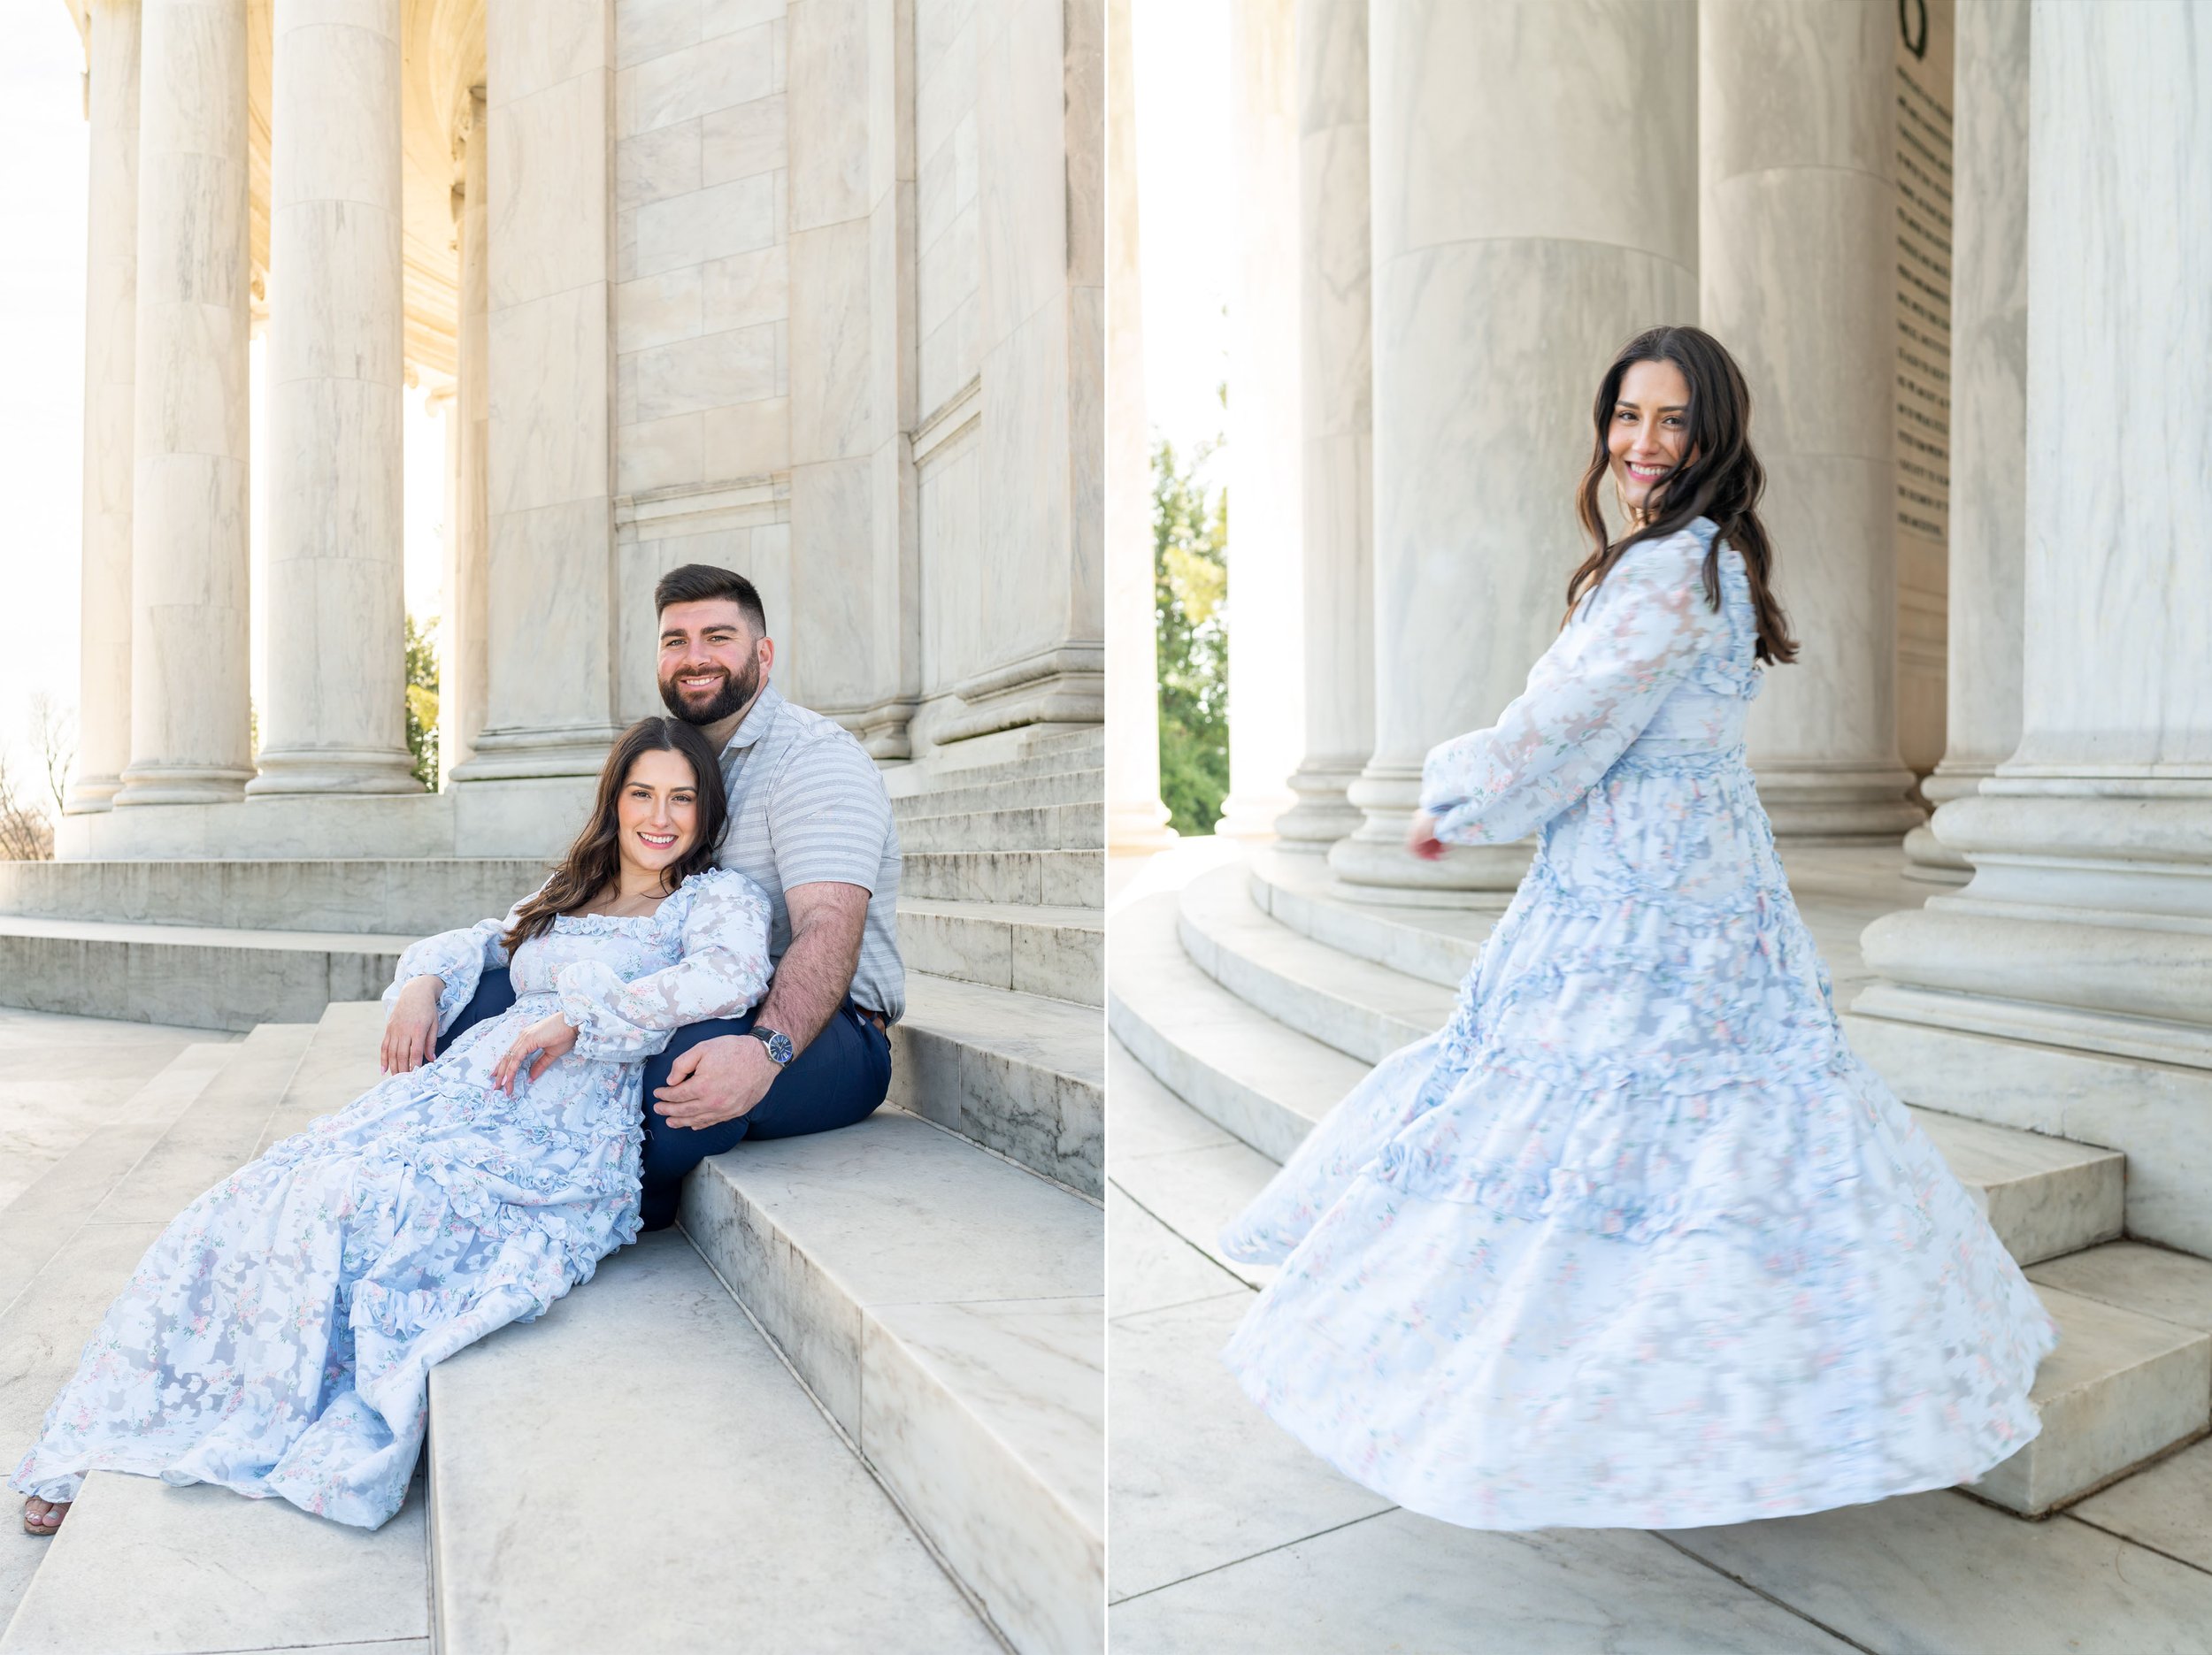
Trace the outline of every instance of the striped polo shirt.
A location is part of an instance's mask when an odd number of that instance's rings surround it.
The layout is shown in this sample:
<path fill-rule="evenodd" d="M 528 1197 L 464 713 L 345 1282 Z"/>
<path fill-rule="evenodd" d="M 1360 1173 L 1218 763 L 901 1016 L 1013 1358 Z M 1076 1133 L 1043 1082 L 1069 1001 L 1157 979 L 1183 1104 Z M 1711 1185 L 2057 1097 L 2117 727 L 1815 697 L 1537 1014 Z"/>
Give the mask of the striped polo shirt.
<path fill-rule="evenodd" d="M 717 863 L 749 876 L 764 889 L 772 904 L 771 959 L 780 962 L 792 934 L 784 893 L 790 886 L 824 880 L 859 885 L 871 893 L 850 999 L 895 1022 L 904 1010 L 904 972 L 895 941 L 901 854 L 890 800 L 878 769 L 856 739 L 834 720 L 790 703 L 768 682 L 720 755 L 730 819 Z"/>

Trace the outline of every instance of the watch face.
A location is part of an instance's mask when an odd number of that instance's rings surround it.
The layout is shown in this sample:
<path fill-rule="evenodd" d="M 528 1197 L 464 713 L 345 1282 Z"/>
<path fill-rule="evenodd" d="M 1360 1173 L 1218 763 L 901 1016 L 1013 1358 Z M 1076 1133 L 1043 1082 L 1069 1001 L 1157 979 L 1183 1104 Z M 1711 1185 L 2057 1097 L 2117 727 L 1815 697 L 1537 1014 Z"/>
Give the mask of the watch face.
<path fill-rule="evenodd" d="M 772 1060 L 780 1066 L 790 1064 L 795 1054 L 792 1044 L 787 1036 L 779 1031 L 759 1031 Z"/>

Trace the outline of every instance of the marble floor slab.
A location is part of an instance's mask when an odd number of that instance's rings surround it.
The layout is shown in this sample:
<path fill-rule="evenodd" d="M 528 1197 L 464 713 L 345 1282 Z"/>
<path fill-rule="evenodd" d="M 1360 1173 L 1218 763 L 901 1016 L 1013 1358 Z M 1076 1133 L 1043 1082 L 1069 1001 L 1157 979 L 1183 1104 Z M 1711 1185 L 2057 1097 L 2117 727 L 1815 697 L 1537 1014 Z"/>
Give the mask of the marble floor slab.
<path fill-rule="evenodd" d="M 2085 1523 L 2152 1548 L 2199 1568 L 2212 1572 L 2212 1440 L 2201 1441 L 2070 1509 L 2070 1515 Z"/>
<path fill-rule="evenodd" d="M 1385 1651 L 1496 1651 L 1498 1655 L 1844 1655 L 1853 1647 L 1784 1607 L 1708 1569 L 1653 1536 L 1628 1530 L 1563 1530 L 1519 1534 L 1471 1532 L 1394 1509 L 1248 1559 L 1215 1573 L 1115 1605 L 1110 1612 L 1110 1648 L 1118 1655 L 1213 1655 L 1230 1651 L 1297 1651 L 1299 1655 L 1381 1655 Z"/>
<path fill-rule="evenodd" d="M 1117 1186 L 1109 1186 L 1106 1202 L 1108 1240 L 1107 1314 L 1113 1318 L 1248 1291 L 1245 1284 L 1145 1210 Z"/>
<path fill-rule="evenodd" d="M 1673 1533 L 1670 1538 L 1687 1552 L 1883 1655 L 2202 1655 L 2212 1649 L 2212 1575 L 2065 1516 L 2032 1524 L 1956 1493 L 1939 1491 L 1795 1518 Z"/>
<path fill-rule="evenodd" d="M 235 1035 L 164 1025 L 72 1016 L 0 1008 L 0 1209 L 11 1203 L 49 1168 L 114 1116 L 142 1085 L 190 1044 L 234 1041 Z"/>

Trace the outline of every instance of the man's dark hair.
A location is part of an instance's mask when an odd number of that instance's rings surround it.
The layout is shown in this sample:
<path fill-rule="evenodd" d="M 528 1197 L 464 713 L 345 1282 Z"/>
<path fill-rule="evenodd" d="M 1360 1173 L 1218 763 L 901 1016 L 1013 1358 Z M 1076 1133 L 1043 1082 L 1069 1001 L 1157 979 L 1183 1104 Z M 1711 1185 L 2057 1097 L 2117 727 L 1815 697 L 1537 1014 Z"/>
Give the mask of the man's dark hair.
<path fill-rule="evenodd" d="M 718 566 L 696 563 L 682 565 L 665 573 L 656 585 L 655 596 L 657 616 L 673 604 L 716 600 L 730 601 L 738 606 L 758 637 L 768 635 L 764 609 L 757 590 L 750 581 L 733 571 Z"/>

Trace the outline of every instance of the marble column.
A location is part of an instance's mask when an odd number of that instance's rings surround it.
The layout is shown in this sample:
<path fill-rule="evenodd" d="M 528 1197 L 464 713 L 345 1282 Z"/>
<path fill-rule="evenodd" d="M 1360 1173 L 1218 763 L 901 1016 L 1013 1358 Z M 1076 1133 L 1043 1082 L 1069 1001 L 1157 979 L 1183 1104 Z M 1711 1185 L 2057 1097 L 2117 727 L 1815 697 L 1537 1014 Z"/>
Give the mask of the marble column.
<path fill-rule="evenodd" d="M 461 134 L 463 177 L 457 196 L 458 284 L 456 389 L 447 417 L 452 425 L 457 452 L 442 603 L 440 675 L 441 769 L 449 772 L 472 757 L 483 724 L 488 688 L 487 487 L 487 172 L 483 88 L 472 88 L 465 131 Z"/>
<path fill-rule="evenodd" d="M 259 770 L 249 795 L 419 792 L 405 741 L 402 462 L 403 290 L 402 269 L 400 0 L 351 0 L 341 11 L 308 0 L 274 0 L 270 236 L 271 287 L 268 671 Z"/>
<path fill-rule="evenodd" d="M 1524 685 L 1529 666 L 1557 633 L 1568 576 L 1586 552 L 1571 496 L 1592 448 L 1591 400 L 1601 372 L 1623 343 L 1646 326 L 1693 318 L 1696 304 L 1696 18 L 1692 0 L 1615 5 L 1598 0 L 1525 0 L 1472 7 L 1455 0 L 1404 0 L 1370 11 L 1372 225 L 1375 752 L 1349 794 L 1366 819 L 1328 853 L 1334 871 L 1382 900 L 1495 902 L 1517 883 L 1528 860 L 1525 847 L 1464 847 L 1432 864 L 1402 849 L 1425 752 L 1439 740 L 1488 724 Z"/>
<path fill-rule="evenodd" d="M 88 15 L 89 171 L 82 485 L 81 664 L 78 766 L 64 805 L 71 814 L 108 810 L 130 755 L 132 505 L 140 38 L 139 0 L 95 0 Z"/>
<path fill-rule="evenodd" d="M 1895 318 L 1896 219 L 1894 9 L 1848 0 L 1704 0 L 1700 14 L 1702 325 L 1736 355 L 1752 390 L 1752 441 L 1768 471 L 1762 514 L 1776 548 L 1776 584 L 1803 647 L 1796 664 L 1772 671 L 1746 732 L 1762 798 L 1779 835 L 1893 839 L 1921 820 L 1896 738 Z"/>
<path fill-rule="evenodd" d="M 608 134 L 615 113 L 612 0 L 586 0 L 561 8 L 562 28 L 547 31 L 536 8 L 501 0 L 486 7 L 486 453 L 487 694 L 483 724 L 471 757 L 453 771 L 465 821 L 480 808 L 469 796 L 475 785 L 594 777 L 619 730 L 614 504 L 610 424 L 617 407 L 610 289 L 615 257 Z M 570 794 L 549 785 L 536 791 L 565 801 Z"/>
<path fill-rule="evenodd" d="M 2184 365 L 2212 360 L 2211 218 L 2176 208 L 2195 198 L 2212 139 L 2212 36 L 2197 8 L 2177 3 L 2093 8 L 2040 3 L 2033 8 L 2028 142 L 2025 587 L 2021 741 L 1974 794 L 1945 803 L 1932 826 L 1975 870 L 1968 886 L 1874 923 L 1862 939 L 1865 962 L 1882 978 L 1855 1003 L 1852 1040 L 1919 1101 L 2113 1146 L 2129 1153 L 2128 1231 L 2151 1240 L 2212 1253 L 2212 659 L 2203 647 L 2204 617 L 2212 613 L 2212 560 L 2200 517 L 2212 469 L 2212 407 Z"/>
<path fill-rule="evenodd" d="M 1303 603 L 1303 755 L 1288 784 L 1299 802 L 1275 823 L 1283 848 L 1319 852 L 1360 826 L 1363 816 L 1346 796 L 1373 750 L 1371 259 L 1368 128 L 1368 0 L 1299 0 L 1297 17 L 1298 127 L 1301 160 L 1302 517 L 1300 537 Z"/>
<path fill-rule="evenodd" d="M 2025 469 L 2030 11 L 2028 0 L 1958 0 L 1955 17 L 1950 466 L 1946 750 L 1921 792 L 1935 806 L 1970 795 L 2015 750 L 2021 734 L 2024 563 L 2027 533 Z M 1909 871 L 1956 884 L 1970 866 L 1924 824 L 1907 834 Z"/>
<path fill-rule="evenodd" d="M 1109 845 L 1117 850 L 1156 849 L 1175 838 L 1160 797 L 1157 672 L 1148 430 L 1143 372 L 1133 45 L 1130 0 L 1107 0 L 1107 296 L 1105 556 L 1107 649 L 1109 654 L 1106 776 Z"/>
<path fill-rule="evenodd" d="M 248 463 L 249 229 L 248 6 L 245 0 L 143 0 L 142 27 L 131 595 L 131 759 L 113 802 L 122 806 L 235 800 L 250 776 Z"/>
<path fill-rule="evenodd" d="M 1296 0 L 1233 0 L 1232 17 L 1233 211 L 1238 249 L 1237 286 L 1230 305 L 1228 439 L 1229 544 L 1227 550 L 1229 791 L 1216 832 L 1240 837 L 1262 837 L 1294 802 L 1288 779 L 1299 759 L 1303 731 L 1300 562 L 1301 463 L 1299 219 L 1300 168 L 1296 96 Z"/>

